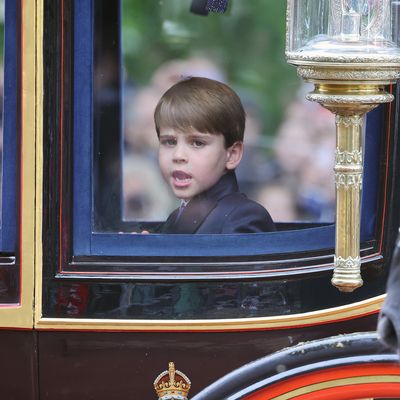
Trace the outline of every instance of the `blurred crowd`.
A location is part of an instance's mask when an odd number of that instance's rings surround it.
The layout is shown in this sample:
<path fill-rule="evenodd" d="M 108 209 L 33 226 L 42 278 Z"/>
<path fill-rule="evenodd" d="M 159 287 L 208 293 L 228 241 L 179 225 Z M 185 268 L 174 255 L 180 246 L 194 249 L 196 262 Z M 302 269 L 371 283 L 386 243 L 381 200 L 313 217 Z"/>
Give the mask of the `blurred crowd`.
<path fill-rule="evenodd" d="M 285 116 L 277 132 L 273 135 L 264 132 L 260 115 L 262 111 L 248 93 L 242 93 L 233 86 L 241 98 L 247 114 L 245 137 L 245 155 L 237 171 L 240 188 L 243 192 L 266 207 L 276 222 L 308 221 L 323 222 L 333 221 L 335 197 L 334 176 L 335 128 L 333 115 L 319 105 L 305 100 L 305 92 L 312 89 L 308 87 L 302 87 L 299 93 L 294 93 L 293 100 L 285 112 Z M 186 76 L 200 76 L 218 80 L 228 83 L 224 73 L 214 62 L 202 57 L 195 57 L 185 60 L 172 60 L 160 66 L 154 73 L 148 85 L 142 88 L 126 85 L 124 95 L 124 135 L 123 188 L 124 208 L 123 215 L 125 220 L 148 221 L 157 221 L 165 219 L 178 202 L 169 191 L 160 174 L 157 162 L 157 154 L 158 142 L 153 120 L 154 109 L 161 95 L 172 85 Z"/>

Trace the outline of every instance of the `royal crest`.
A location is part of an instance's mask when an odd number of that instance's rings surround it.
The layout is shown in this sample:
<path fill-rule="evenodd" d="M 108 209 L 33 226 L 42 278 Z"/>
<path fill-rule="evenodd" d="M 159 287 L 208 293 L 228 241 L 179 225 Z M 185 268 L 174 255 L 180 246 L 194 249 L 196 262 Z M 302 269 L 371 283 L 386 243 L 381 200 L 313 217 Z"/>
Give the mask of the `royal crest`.
<path fill-rule="evenodd" d="M 191 387 L 191 383 L 187 376 L 178 370 L 176 370 L 173 362 L 169 362 L 169 366 L 168 370 L 164 371 L 155 379 L 154 383 L 154 387 L 159 399 L 160 400 L 188 400 L 188 393 Z"/>

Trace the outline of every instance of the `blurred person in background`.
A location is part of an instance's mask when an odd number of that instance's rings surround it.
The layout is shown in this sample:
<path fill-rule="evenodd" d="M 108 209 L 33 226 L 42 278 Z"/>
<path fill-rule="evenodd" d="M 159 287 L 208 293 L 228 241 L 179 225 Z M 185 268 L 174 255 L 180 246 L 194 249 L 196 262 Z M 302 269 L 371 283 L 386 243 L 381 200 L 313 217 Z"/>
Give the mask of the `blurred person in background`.
<path fill-rule="evenodd" d="M 318 104 L 303 100 L 295 100 L 287 109 L 286 116 L 277 133 L 274 146 L 274 151 L 278 168 L 278 175 L 290 186 L 295 198 L 297 213 L 296 219 L 301 220 L 329 222 L 334 220 L 335 199 L 334 168 L 335 142 L 335 124 L 333 115 Z"/>

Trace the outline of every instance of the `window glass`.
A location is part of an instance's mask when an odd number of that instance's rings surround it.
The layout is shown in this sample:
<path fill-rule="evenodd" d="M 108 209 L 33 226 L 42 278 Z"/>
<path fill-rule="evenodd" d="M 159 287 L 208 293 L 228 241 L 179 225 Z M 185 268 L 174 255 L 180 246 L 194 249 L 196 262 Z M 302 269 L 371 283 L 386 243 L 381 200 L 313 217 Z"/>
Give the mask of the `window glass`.
<path fill-rule="evenodd" d="M 244 157 L 237 171 L 241 191 L 267 208 L 276 222 L 300 221 L 329 222 L 334 221 L 334 203 L 335 195 L 333 171 L 335 140 L 334 116 L 320 106 L 305 100 L 305 93 L 313 88 L 301 84 L 294 67 L 287 65 L 284 55 L 286 3 L 269 0 L 231 1 L 225 14 L 204 13 L 204 1 L 173 0 L 153 2 L 122 0 L 118 2 L 95 1 L 94 74 L 94 230 L 99 232 L 118 231 L 129 231 L 137 221 L 163 221 L 178 204 L 161 177 L 157 162 L 158 142 L 153 120 L 154 108 L 161 95 L 173 84 L 186 76 L 202 76 L 222 81 L 230 85 L 240 95 L 247 114 Z"/>
<path fill-rule="evenodd" d="M 3 130 L 3 116 L 4 86 L 4 33 L 5 11 L 5 0 L 0 0 L 0 188 L 2 188 L 3 184 Z M 0 209 L 2 209 L 2 190 L 0 189 Z M 0 224 L 2 221 L 2 213 L 0 213 Z"/>
<path fill-rule="evenodd" d="M 16 266 L 15 256 L 16 238 L 16 174 L 17 111 L 18 107 L 17 94 L 18 86 L 17 82 L 18 68 L 17 58 L 19 53 L 18 31 L 20 27 L 18 21 L 18 2 L 10 0 L 0 0 L 0 304 L 17 303 L 19 298 L 19 270 Z"/>
<path fill-rule="evenodd" d="M 1 187 L 0 196 L 1 213 L 0 246 L 1 251 L 5 253 L 11 253 L 15 251 L 16 231 L 16 203 L 15 198 L 17 177 L 16 168 L 17 140 L 18 90 L 18 79 L 19 35 L 18 31 L 19 27 L 17 15 L 18 13 L 18 2 L 0 0 L 0 132 L 0 166 L 1 170 L 0 177 L 0 183 Z"/>

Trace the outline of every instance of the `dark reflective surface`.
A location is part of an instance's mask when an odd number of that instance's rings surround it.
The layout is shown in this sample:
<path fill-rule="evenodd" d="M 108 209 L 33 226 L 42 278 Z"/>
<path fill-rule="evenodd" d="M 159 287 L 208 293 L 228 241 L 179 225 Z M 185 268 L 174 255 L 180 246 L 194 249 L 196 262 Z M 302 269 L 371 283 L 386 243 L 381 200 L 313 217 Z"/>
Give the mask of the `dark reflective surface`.
<path fill-rule="evenodd" d="M 6 400 L 34 400 L 38 399 L 37 376 L 37 361 L 36 332 L 28 331 L 12 331 L 0 330 L 0 398 Z"/>
<path fill-rule="evenodd" d="M 303 277 L 299 279 L 288 279 L 242 282 L 189 282 L 156 284 L 152 283 L 72 283 L 59 280 L 50 282 L 50 289 L 44 303 L 44 317 L 77 317 L 143 319 L 216 319 L 257 317 L 295 314 L 348 304 L 382 294 L 385 286 L 385 276 L 378 271 L 364 274 L 364 286 L 352 293 L 341 293 L 330 284 L 331 275 L 329 271 L 323 275 Z"/>
<path fill-rule="evenodd" d="M 8 304 L 17 303 L 19 300 L 19 272 L 18 268 L 14 265 L 8 266 L 0 266 L 0 304 Z"/>
<path fill-rule="evenodd" d="M 155 378 L 168 367 L 168 362 L 173 361 L 178 369 L 187 375 L 192 383 L 189 398 L 227 373 L 243 365 L 280 349 L 302 342 L 347 332 L 373 330 L 376 325 L 376 315 L 365 318 L 308 328 L 296 328 L 288 330 L 275 330 L 251 332 L 186 333 L 168 332 L 39 332 L 39 382 L 46 399 L 51 400 L 89 399 L 108 400 L 144 399 L 149 400 L 158 398 L 152 384 Z"/>

